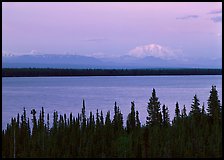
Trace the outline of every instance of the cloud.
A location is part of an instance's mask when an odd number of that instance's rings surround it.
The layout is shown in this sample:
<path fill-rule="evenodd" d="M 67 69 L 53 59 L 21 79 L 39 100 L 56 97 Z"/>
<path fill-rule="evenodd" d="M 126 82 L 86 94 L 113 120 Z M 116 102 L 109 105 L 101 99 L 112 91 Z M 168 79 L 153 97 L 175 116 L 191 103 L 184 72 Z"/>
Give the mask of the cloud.
<path fill-rule="evenodd" d="M 180 20 L 194 19 L 200 17 L 197 15 L 186 15 L 188 16 L 178 17 L 175 19 Z"/>
<path fill-rule="evenodd" d="M 212 17 L 211 20 L 216 23 L 221 22 L 222 22 L 222 16 L 215 16 L 217 17 Z"/>
<path fill-rule="evenodd" d="M 162 46 L 157 44 L 147 44 L 149 45 L 138 46 L 133 49 L 129 51 L 129 55 L 132 56 L 136 57 L 141 58 L 149 56 L 152 56 L 157 58 L 166 59 L 176 59 L 177 57 L 176 53 L 178 53 L 183 52 L 179 49 L 172 49 L 165 47 Z"/>
<path fill-rule="evenodd" d="M 222 13 L 222 9 L 219 9 L 211 11 L 207 14 L 217 14 Z"/>
<path fill-rule="evenodd" d="M 96 37 L 94 38 L 88 38 L 84 40 L 86 41 L 90 41 L 94 42 L 99 41 L 103 41 L 107 39 L 103 37 Z"/>

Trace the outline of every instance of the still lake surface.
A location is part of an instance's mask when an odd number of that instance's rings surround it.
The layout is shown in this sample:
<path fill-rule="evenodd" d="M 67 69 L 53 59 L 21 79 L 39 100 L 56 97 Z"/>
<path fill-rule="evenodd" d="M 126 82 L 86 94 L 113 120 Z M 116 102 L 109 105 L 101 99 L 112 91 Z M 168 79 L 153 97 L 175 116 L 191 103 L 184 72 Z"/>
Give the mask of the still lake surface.
<path fill-rule="evenodd" d="M 135 106 L 139 113 L 141 123 L 145 124 L 147 113 L 147 105 L 153 89 L 154 87 L 161 103 L 161 109 L 163 104 L 168 105 L 171 120 L 173 119 L 176 101 L 178 102 L 181 110 L 185 104 L 188 112 L 190 111 L 192 100 L 195 93 L 197 95 L 200 101 L 201 106 L 204 101 L 205 105 L 207 109 L 207 100 L 209 96 L 212 85 L 216 85 L 221 103 L 222 105 L 222 75 L 195 75 L 191 76 L 105 76 L 99 77 L 95 76 L 91 77 L 8 77 L 2 78 L 2 129 L 6 129 L 6 124 L 9 123 L 11 118 L 23 113 L 23 107 L 27 109 L 27 114 L 31 121 L 31 109 L 36 109 L 38 118 L 42 105 L 44 108 L 46 113 L 50 113 L 50 119 L 53 120 L 53 111 L 56 110 L 60 114 L 66 113 L 68 118 L 71 111 L 74 117 L 81 112 L 82 104 L 82 100 L 85 99 L 86 107 L 86 114 L 89 118 L 89 112 L 91 111 L 95 114 L 97 108 L 103 111 L 105 117 L 106 112 L 110 110 L 112 120 L 114 112 L 114 102 L 116 101 L 121 110 L 126 124 L 126 119 L 131 107 L 131 101 L 135 101 Z"/>

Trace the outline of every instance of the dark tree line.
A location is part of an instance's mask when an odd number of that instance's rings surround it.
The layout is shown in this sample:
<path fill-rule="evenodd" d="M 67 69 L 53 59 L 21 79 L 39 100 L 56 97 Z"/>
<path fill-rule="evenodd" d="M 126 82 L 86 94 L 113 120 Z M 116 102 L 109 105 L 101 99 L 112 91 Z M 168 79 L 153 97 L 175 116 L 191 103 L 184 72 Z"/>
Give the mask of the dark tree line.
<path fill-rule="evenodd" d="M 44 68 L 3 68 L 2 71 L 2 77 L 28 77 L 49 76 L 132 76 L 153 75 L 221 75 L 222 73 L 222 69 L 213 69 L 193 68 L 187 68 L 169 69 L 165 68 L 157 69 L 109 69 L 64 69 Z"/>
<path fill-rule="evenodd" d="M 67 118 L 67 114 L 59 115 L 56 110 L 53 114 L 53 123 L 50 127 L 50 114 L 45 115 L 43 106 L 39 114 L 39 119 L 35 109 L 31 109 L 32 119 L 27 118 L 27 113 L 25 107 L 22 115 L 17 114 L 17 118 L 12 118 L 6 129 L 2 131 L 2 157 L 80 157 L 94 157 L 98 158 L 105 157 L 143 158 L 164 157 L 222 157 L 222 108 L 218 97 L 218 93 L 215 86 L 212 86 L 208 100 L 208 107 L 206 112 L 203 104 L 200 108 L 200 102 L 196 94 L 193 98 L 188 116 L 185 105 L 181 110 L 178 103 L 176 103 L 174 120 L 170 121 L 168 106 L 163 103 L 162 108 L 154 88 L 148 103 L 147 110 L 148 114 L 145 124 L 141 124 L 139 118 L 139 113 L 135 108 L 134 102 L 131 102 L 131 108 L 126 121 L 126 125 L 123 124 L 124 118 L 119 107 L 115 101 L 113 115 L 108 111 L 105 116 L 102 111 L 97 110 L 96 115 L 91 112 L 87 116 L 85 109 L 85 100 L 83 103 L 81 112 L 75 118 L 71 112 Z"/>

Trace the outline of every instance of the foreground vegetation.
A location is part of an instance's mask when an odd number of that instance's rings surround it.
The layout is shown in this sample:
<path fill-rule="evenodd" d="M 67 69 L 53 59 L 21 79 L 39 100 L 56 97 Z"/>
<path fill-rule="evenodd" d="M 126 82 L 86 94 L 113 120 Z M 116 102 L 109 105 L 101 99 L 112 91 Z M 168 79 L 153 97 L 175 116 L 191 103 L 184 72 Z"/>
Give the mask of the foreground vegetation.
<path fill-rule="evenodd" d="M 200 106 L 200 102 L 196 94 L 194 95 L 189 114 L 187 115 L 186 107 L 180 108 L 177 101 L 174 120 L 170 121 L 168 107 L 165 105 L 161 105 L 154 89 L 148 103 L 147 110 L 148 114 L 145 125 L 141 124 L 139 120 L 139 112 L 135 110 L 135 104 L 131 101 L 131 109 L 125 124 L 123 124 L 123 115 L 119 107 L 115 101 L 113 117 L 109 110 L 104 117 L 103 112 L 99 111 L 94 115 L 90 111 L 89 117 L 86 116 L 84 99 L 81 112 L 75 118 L 72 113 L 67 118 L 67 114 L 59 115 L 56 110 L 53 114 L 53 124 L 50 128 L 49 115 L 48 113 L 45 123 L 45 115 L 43 107 L 39 114 L 39 119 L 37 119 L 35 109 L 31 109 L 32 119 L 32 126 L 24 107 L 23 114 L 11 119 L 11 123 L 7 125 L 7 129 L 2 131 L 2 157 L 93 157 L 135 157 L 139 158 L 148 157 L 222 157 L 222 108 L 219 100 L 217 91 L 215 86 L 212 86 L 209 97 L 207 110 L 205 112 L 204 103 Z"/>
<path fill-rule="evenodd" d="M 221 75 L 222 73 L 222 69 L 213 69 L 193 68 L 179 68 L 173 69 L 165 68 L 155 69 L 157 68 L 151 69 L 64 69 L 44 68 L 3 68 L 2 71 L 2 76 L 5 77 L 27 77 L 48 76 L 133 76 L 154 75 Z"/>

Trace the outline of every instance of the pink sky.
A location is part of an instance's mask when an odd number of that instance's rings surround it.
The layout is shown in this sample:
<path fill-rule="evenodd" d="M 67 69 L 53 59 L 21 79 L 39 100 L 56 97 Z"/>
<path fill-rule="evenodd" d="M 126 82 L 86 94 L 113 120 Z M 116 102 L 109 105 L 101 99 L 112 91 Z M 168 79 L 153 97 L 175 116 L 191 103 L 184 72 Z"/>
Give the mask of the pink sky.
<path fill-rule="evenodd" d="M 134 48 L 144 46 L 150 46 L 150 44 L 155 44 L 171 50 L 178 50 L 182 52 L 173 52 L 186 57 L 196 56 L 205 57 L 221 57 L 222 25 L 222 4 L 217 2 L 202 2 L 194 3 L 188 2 L 182 3 L 172 2 L 166 3 L 162 2 L 158 3 L 146 2 L 105 3 L 101 2 L 85 3 L 52 3 L 48 2 L 28 3 L 2 2 L 3 21 L 2 25 L 3 38 L 2 36 L 3 53 L 24 54 L 28 54 L 32 51 L 36 51 L 39 53 L 46 53 L 63 54 L 68 53 L 72 54 L 89 55 L 100 54 L 106 56 L 112 56 L 129 54 Z"/>

